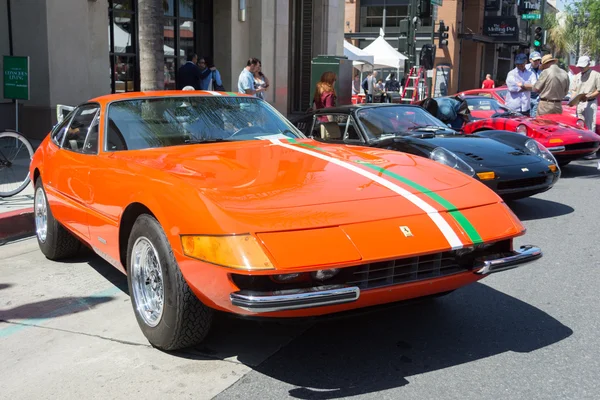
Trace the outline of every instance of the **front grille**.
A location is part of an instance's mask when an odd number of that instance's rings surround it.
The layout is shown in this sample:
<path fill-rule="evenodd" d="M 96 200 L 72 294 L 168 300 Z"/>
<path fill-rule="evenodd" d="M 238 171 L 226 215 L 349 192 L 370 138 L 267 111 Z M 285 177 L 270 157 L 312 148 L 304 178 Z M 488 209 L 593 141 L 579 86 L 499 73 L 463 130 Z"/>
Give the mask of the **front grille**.
<path fill-rule="evenodd" d="M 547 178 L 545 175 L 540 177 L 528 178 L 513 180 L 498 182 L 497 190 L 515 189 L 531 187 L 541 185 L 545 183 Z"/>
<path fill-rule="evenodd" d="M 359 266 L 355 271 L 352 278 L 347 282 L 351 286 L 355 285 L 362 289 L 368 289 L 385 286 L 400 284 L 446 276 L 466 271 L 469 269 L 460 266 L 454 252 L 444 252 L 435 254 L 373 263 Z"/>
<path fill-rule="evenodd" d="M 594 142 L 586 142 L 567 145 L 565 147 L 565 151 L 576 150 L 594 149 L 600 145 L 600 142 L 596 141 Z"/>

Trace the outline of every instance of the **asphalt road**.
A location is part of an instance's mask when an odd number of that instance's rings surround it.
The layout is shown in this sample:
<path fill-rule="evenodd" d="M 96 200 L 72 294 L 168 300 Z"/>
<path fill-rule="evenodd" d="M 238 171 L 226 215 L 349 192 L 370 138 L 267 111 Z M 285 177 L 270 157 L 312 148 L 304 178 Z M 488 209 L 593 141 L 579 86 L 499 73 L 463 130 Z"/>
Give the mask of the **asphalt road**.
<path fill-rule="evenodd" d="M 43 258 L 32 238 L 0 247 L 0 340 L 2 397 L 14 399 L 143 398 L 246 399 L 498 399 L 600 399 L 600 303 L 597 296 L 600 285 L 600 172 L 596 167 L 597 161 L 583 161 L 564 167 L 561 181 L 548 193 L 508 204 L 528 228 L 527 234 L 515 243 L 541 245 L 545 257 L 525 267 L 494 275 L 440 299 L 346 319 L 287 325 L 222 318 L 206 343 L 198 348 L 170 355 L 149 347 L 135 323 L 123 275 L 98 258 L 87 253 L 69 263 L 52 263 Z"/>

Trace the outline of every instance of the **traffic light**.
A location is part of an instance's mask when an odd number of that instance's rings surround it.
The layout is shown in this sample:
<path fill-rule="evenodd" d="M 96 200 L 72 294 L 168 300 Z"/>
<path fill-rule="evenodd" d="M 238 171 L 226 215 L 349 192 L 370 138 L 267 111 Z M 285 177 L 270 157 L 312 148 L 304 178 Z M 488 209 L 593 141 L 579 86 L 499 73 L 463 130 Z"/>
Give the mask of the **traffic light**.
<path fill-rule="evenodd" d="M 543 38 L 544 34 L 543 30 L 541 26 L 535 26 L 532 28 L 532 32 L 531 37 L 532 43 L 531 47 L 536 48 L 534 49 L 539 50 L 543 45 Z"/>
<path fill-rule="evenodd" d="M 448 32 L 450 27 L 445 25 L 443 20 L 440 20 L 439 23 L 438 33 L 439 47 L 442 48 L 446 46 L 447 47 L 449 34 L 445 32 Z"/>

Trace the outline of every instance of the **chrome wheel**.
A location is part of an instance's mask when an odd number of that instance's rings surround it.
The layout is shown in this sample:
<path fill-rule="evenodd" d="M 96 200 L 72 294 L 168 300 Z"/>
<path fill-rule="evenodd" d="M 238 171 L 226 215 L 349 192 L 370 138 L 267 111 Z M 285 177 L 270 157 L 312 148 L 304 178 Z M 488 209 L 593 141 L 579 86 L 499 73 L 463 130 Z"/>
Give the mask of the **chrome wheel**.
<path fill-rule="evenodd" d="M 48 219 L 47 210 L 47 204 L 45 194 L 42 188 L 38 187 L 35 193 L 35 219 L 36 233 L 38 238 L 40 242 L 45 243 L 47 236 L 47 223 Z"/>
<path fill-rule="evenodd" d="M 130 270 L 134 300 L 134 304 L 139 314 L 147 325 L 154 328 L 160 321 L 162 317 L 164 308 L 164 285 L 161 266 L 158 254 L 153 244 L 145 237 L 139 237 L 136 241 L 132 249 Z"/>

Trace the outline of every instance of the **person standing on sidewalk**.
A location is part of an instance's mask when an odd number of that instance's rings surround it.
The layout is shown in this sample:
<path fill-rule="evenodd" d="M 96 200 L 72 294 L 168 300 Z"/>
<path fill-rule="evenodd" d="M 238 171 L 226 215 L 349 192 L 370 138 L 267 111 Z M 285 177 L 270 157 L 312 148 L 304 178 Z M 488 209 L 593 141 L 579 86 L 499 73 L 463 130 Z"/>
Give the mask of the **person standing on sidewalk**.
<path fill-rule="evenodd" d="M 569 88 L 569 78 L 567 72 L 559 68 L 557 64 L 558 60 L 548 53 L 542 58 L 541 65 L 542 72 L 539 78 L 534 85 L 533 91 L 539 93 L 539 104 L 536 115 L 541 116 L 547 114 L 563 114 L 562 103 L 563 98 L 567 96 Z"/>
<path fill-rule="evenodd" d="M 491 74 L 487 74 L 485 79 L 482 84 L 482 89 L 490 89 L 495 88 L 495 84 L 494 80 L 491 79 Z"/>
<path fill-rule="evenodd" d="M 264 91 L 264 88 L 260 87 L 255 89 L 254 77 L 254 73 L 257 69 L 257 67 L 261 62 L 256 58 L 248 58 L 247 65 L 241 72 L 238 79 L 238 92 L 244 94 L 248 94 L 256 96 L 258 92 L 259 93 Z"/>
<path fill-rule="evenodd" d="M 526 116 L 530 116 L 531 100 L 531 90 L 535 82 L 532 71 L 526 69 L 525 65 L 528 57 L 522 53 L 515 56 L 515 63 L 516 67 L 507 74 L 506 83 L 508 90 L 505 99 L 505 106 Z"/>

